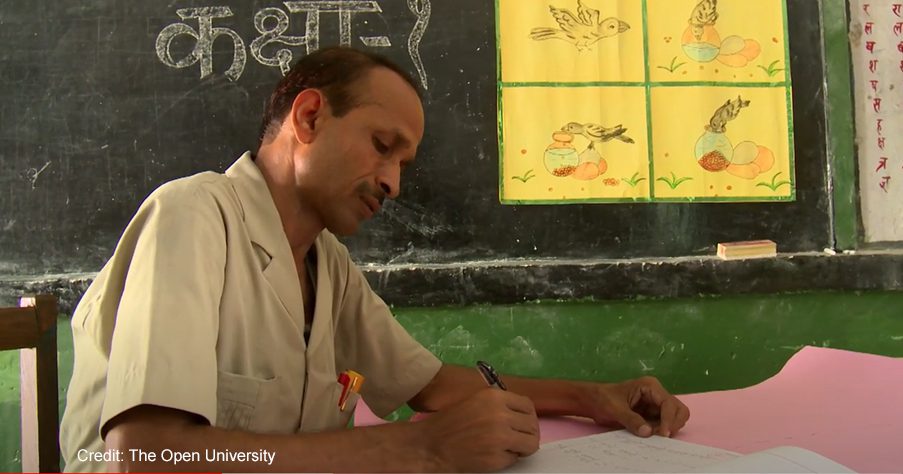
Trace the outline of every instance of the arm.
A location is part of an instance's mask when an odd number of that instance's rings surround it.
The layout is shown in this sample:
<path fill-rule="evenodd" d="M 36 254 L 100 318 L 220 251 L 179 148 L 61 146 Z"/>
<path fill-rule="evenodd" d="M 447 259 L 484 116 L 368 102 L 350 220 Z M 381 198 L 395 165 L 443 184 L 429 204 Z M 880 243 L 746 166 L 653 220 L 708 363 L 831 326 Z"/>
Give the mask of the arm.
<path fill-rule="evenodd" d="M 111 426 L 105 440 L 106 449 L 120 451 L 120 462 L 109 462 L 106 467 L 112 472 L 151 471 L 212 472 L 306 472 L 429 471 L 435 460 L 425 444 L 417 424 L 392 424 L 320 433 L 291 435 L 274 435 L 216 428 L 198 420 L 196 416 L 183 411 L 143 404 L 126 412 L 110 421 Z M 208 462 L 205 456 L 206 450 L 213 450 L 238 452 L 259 452 L 265 450 L 275 454 L 270 465 L 269 460 L 257 462 Z M 198 453 L 200 461 L 175 464 L 161 460 L 161 454 L 165 449 L 185 453 Z M 152 462 L 131 455 L 130 449 L 156 454 L 156 461 Z"/>
<path fill-rule="evenodd" d="M 421 472 L 476 471 L 497 470 L 509 466 L 521 456 L 530 455 L 538 449 L 538 426 L 529 400 L 514 394 L 486 389 L 469 399 L 422 423 L 398 423 L 318 433 L 290 435 L 261 434 L 211 427 L 195 415 L 175 409 L 144 405 L 129 410 L 111 420 L 105 441 L 106 449 L 121 452 L 119 460 L 107 463 L 108 470 L 115 472 L 141 471 L 270 472 Z M 265 450 L 275 454 L 271 462 L 206 462 L 205 452 L 213 449 L 223 452 L 258 452 Z M 200 460 L 176 464 L 162 460 L 161 455 L 166 449 L 183 453 L 198 453 Z M 138 459 L 130 449 L 156 454 L 156 460 Z"/>
<path fill-rule="evenodd" d="M 681 429 L 689 417 L 689 411 L 685 405 L 664 389 L 657 379 L 649 376 L 614 384 L 606 384 L 550 379 L 535 379 L 511 376 L 502 376 L 509 391 L 521 394 L 532 400 L 539 416 L 577 415 L 594 419 L 597 423 L 622 425 L 635 434 L 648 437 L 654 432 L 648 421 L 657 426 L 657 434 L 669 436 Z M 415 410 L 429 412 L 442 410 L 486 386 L 478 370 L 445 364 L 430 383 L 408 403 Z"/>

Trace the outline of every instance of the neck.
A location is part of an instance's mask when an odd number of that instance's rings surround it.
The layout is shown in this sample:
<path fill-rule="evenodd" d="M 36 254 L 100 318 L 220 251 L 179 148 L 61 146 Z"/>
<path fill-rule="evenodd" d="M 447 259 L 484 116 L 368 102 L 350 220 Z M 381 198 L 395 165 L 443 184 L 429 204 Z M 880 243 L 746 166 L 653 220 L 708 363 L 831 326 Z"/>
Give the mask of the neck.
<path fill-rule="evenodd" d="M 292 158 L 292 150 L 278 147 L 274 144 L 260 146 L 255 161 L 265 180 L 281 220 L 283 229 L 294 254 L 304 256 L 312 246 L 316 238 L 325 227 L 321 220 L 313 209 L 300 199 L 296 190 L 295 181 L 294 162 Z"/>

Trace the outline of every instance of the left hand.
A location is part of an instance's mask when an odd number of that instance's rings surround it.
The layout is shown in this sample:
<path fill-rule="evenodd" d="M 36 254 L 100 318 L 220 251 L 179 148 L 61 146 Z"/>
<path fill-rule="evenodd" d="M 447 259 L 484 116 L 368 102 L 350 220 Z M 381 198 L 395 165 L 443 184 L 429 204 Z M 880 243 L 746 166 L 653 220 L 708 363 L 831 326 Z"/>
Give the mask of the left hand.
<path fill-rule="evenodd" d="M 591 418 L 600 425 L 621 425 L 637 436 L 646 437 L 656 434 L 667 437 L 671 437 L 686 424 L 690 414 L 688 407 L 666 390 L 656 378 L 647 376 L 614 384 L 587 384 L 584 401 L 585 415 Z"/>

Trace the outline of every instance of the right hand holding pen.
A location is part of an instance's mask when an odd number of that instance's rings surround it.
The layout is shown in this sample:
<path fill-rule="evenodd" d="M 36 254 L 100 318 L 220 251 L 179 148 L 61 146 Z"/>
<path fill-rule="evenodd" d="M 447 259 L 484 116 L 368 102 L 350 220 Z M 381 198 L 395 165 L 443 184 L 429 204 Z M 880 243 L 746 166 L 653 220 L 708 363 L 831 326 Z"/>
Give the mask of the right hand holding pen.
<path fill-rule="evenodd" d="M 421 421 L 428 451 L 436 463 L 435 471 L 467 471 L 472 472 L 501 470 L 513 464 L 519 457 L 531 455 L 539 449 L 539 426 L 533 402 L 529 398 L 510 392 L 487 387 L 466 399 Z"/>

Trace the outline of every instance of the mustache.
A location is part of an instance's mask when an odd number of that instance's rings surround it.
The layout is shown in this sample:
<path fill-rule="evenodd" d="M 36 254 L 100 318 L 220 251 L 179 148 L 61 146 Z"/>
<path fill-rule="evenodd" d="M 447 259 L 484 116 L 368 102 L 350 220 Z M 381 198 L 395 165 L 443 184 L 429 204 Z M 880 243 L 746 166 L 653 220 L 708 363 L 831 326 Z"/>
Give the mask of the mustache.
<path fill-rule="evenodd" d="M 363 182 L 357 187 L 356 191 L 360 194 L 370 196 L 377 200 L 381 207 L 382 206 L 387 196 L 387 194 L 384 190 L 379 187 L 375 186 L 368 182 Z"/>

